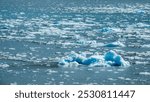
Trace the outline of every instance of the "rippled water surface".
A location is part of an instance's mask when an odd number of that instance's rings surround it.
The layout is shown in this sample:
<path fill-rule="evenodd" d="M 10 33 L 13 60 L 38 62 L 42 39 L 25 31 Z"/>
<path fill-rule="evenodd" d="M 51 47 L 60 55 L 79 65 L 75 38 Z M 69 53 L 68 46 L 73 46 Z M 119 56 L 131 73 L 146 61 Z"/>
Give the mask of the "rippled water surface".
<path fill-rule="evenodd" d="M 150 84 L 150 5 L 149 1 L 143 1 L 133 0 L 134 2 L 128 0 L 120 1 L 114 0 L 110 1 L 94 0 L 28 0 L 6 0 L 8 1 L 2 0 L 0 2 L 0 84 L 112 84 Z M 63 67 L 65 66 L 58 66 L 59 60 L 63 57 L 68 55 L 72 51 L 89 56 L 97 54 L 102 55 L 111 50 L 113 50 L 122 56 L 125 60 L 129 62 L 130 66 L 126 67 L 120 66 L 113 66 L 109 67 L 105 66 L 92 66 L 84 65 Z M 106 46 L 111 43 L 116 42 L 122 43 L 115 46 Z"/>

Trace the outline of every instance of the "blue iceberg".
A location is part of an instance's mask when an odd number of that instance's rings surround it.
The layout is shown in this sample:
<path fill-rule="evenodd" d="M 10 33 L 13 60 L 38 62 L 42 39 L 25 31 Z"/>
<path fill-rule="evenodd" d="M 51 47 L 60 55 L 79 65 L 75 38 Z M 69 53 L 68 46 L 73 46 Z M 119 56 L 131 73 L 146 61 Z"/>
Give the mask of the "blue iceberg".
<path fill-rule="evenodd" d="M 140 14 L 145 14 L 147 12 L 145 10 L 141 9 L 137 9 L 136 8 L 135 13 Z"/>
<path fill-rule="evenodd" d="M 59 66 L 67 66 L 65 67 L 71 66 L 86 65 L 94 66 L 92 65 L 101 66 L 128 66 L 129 64 L 130 63 L 126 61 L 119 55 L 114 51 L 112 51 L 112 50 L 108 52 L 103 55 L 93 55 L 89 57 L 85 57 L 87 56 L 83 54 L 80 54 L 73 52 L 67 56 L 60 59 L 59 62 Z"/>
<path fill-rule="evenodd" d="M 128 66 L 129 64 L 130 63 L 126 61 L 119 55 L 114 51 L 110 50 L 112 51 L 107 52 L 104 56 L 104 58 L 106 62 L 107 63 L 112 66 Z"/>

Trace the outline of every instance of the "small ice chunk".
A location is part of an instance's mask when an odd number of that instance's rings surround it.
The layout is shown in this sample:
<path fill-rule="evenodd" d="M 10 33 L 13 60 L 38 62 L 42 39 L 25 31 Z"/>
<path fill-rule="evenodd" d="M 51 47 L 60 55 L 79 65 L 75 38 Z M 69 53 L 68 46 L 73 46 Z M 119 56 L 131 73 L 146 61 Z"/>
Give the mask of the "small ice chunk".
<path fill-rule="evenodd" d="M 149 25 L 145 23 L 137 23 L 136 26 L 142 28 L 150 28 L 150 25 Z"/>
<path fill-rule="evenodd" d="M 63 59 L 59 62 L 58 66 L 69 67 L 76 67 L 80 64 L 74 61 L 72 62 L 67 62 Z"/>
<path fill-rule="evenodd" d="M 150 72 L 141 72 L 138 74 L 143 75 L 150 75 Z"/>
<path fill-rule="evenodd" d="M 27 54 L 25 53 L 20 53 L 22 54 L 17 53 L 16 55 L 17 57 L 21 57 L 22 58 L 23 57 L 27 57 Z"/>
<path fill-rule="evenodd" d="M 103 27 L 105 28 L 100 29 L 100 32 L 106 33 L 110 33 L 113 32 L 113 29 L 112 29 L 108 27 Z"/>
<path fill-rule="evenodd" d="M 146 13 L 145 10 L 141 9 L 137 9 L 136 8 L 135 13 L 139 14 L 143 14 Z"/>
<path fill-rule="evenodd" d="M 119 41 L 110 43 L 104 45 L 104 47 L 125 47 L 125 45 Z"/>
<path fill-rule="evenodd" d="M 10 85 L 17 85 L 17 82 L 12 82 L 14 83 L 10 83 Z"/>
<path fill-rule="evenodd" d="M 6 68 L 10 66 L 7 64 L 0 64 L 0 68 Z"/>
<path fill-rule="evenodd" d="M 15 50 L 15 48 L 9 48 L 9 50 Z"/>
<path fill-rule="evenodd" d="M 78 54 L 74 52 L 70 52 L 72 53 L 68 55 L 69 56 L 64 57 L 59 61 L 59 65 L 68 66 L 77 66 L 79 64 L 83 64 L 84 59 L 85 61 L 85 56 L 81 54 Z"/>
<path fill-rule="evenodd" d="M 20 12 L 21 16 L 22 15 L 26 14 L 24 12 Z"/>
<path fill-rule="evenodd" d="M 145 44 L 141 47 L 150 48 L 150 44 Z"/>

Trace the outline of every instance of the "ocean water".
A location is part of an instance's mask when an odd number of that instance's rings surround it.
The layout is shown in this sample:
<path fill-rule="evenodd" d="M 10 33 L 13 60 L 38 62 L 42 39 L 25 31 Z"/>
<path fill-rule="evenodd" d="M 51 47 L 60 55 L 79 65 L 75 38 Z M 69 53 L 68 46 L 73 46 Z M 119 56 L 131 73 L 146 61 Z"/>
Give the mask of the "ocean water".
<path fill-rule="evenodd" d="M 145 84 L 145 85 L 150 84 L 150 1 L 148 0 L 84 0 L 0 0 L 0 84 L 3 85 L 17 84 L 21 85 L 34 84 L 41 84 L 39 85 L 48 84 L 52 85 L 55 84 L 59 85 L 61 84 L 74 85 L 78 84 L 107 85 L 132 85 L 136 84 L 140 85 Z M 82 55 L 86 55 L 88 57 L 94 55 L 102 55 L 111 50 L 116 52 L 125 60 L 131 64 L 128 66 L 93 66 L 80 64 L 77 66 L 74 64 L 64 67 L 59 65 L 59 60 L 69 55 L 72 51 Z"/>

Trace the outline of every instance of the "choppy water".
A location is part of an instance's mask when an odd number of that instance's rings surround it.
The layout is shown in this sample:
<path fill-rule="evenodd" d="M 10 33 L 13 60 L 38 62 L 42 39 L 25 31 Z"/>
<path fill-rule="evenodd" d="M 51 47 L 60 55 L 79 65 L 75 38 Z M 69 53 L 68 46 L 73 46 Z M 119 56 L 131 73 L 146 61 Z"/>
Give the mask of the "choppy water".
<path fill-rule="evenodd" d="M 29 0 L 6 0 L 8 1 L 2 0 L 0 2 L 0 84 L 150 84 L 150 3 L 147 1 L 140 1 L 136 0 L 132 1 L 116 2 L 116 0 L 109 1 L 91 0 Z M 130 67 L 91 67 L 86 65 L 65 67 L 58 66 L 58 59 L 68 55 L 72 50 L 78 53 L 87 54 L 87 56 L 98 54 L 102 55 L 110 50 L 113 50 L 120 54 L 124 59 L 130 63 Z M 125 46 L 113 46 L 115 47 L 104 46 L 113 42 L 119 42 Z"/>

